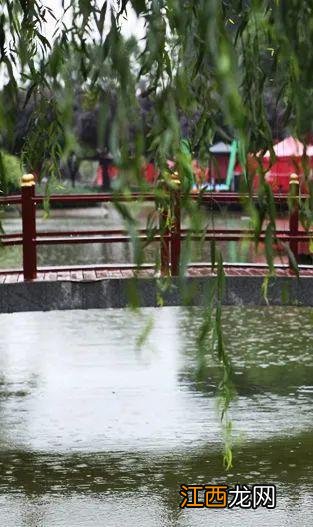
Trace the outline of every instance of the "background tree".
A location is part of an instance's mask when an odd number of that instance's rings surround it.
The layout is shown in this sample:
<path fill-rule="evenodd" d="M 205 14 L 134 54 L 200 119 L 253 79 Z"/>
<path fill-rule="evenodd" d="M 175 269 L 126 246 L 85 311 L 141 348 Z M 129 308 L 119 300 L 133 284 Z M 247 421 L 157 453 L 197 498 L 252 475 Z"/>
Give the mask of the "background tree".
<path fill-rule="evenodd" d="M 42 140 L 45 145 L 37 150 L 51 150 L 54 163 L 60 155 L 69 155 L 76 140 L 75 129 L 83 142 L 98 143 L 98 148 L 110 148 L 116 163 L 125 166 L 132 162 L 138 169 L 140 157 L 148 152 L 162 168 L 168 157 L 175 157 L 182 136 L 188 135 L 194 149 L 204 157 L 208 156 L 207 147 L 217 133 L 229 137 L 238 136 L 241 146 L 241 162 L 245 161 L 247 152 L 269 147 L 274 139 L 281 135 L 286 127 L 304 141 L 312 129 L 311 95 L 312 37 L 312 7 L 309 1 L 292 0 L 287 7 L 280 1 L 204 1 L 181 0 L 159 1 L 131 0 L 106 2 L 69 0 L 63 3 L 65 13 L 72 13 L 66 26 L 63 19 L 55 20 L 53 11 L 40 1 L 16 2 L 5 0 L 2 5 L 0 44 L 2 76 L 5 80 L 0 124 L 13 149 L 23 150 L 26 159 L 31 160 L 33 146 Z M 132 8 L 145 23 L 145 37 L 143 42 L 124 38 L 121 33 L 123 20 Z M 56 25 L 54 40 L 50 43 L 43 34 L 47 23 Z M 49 137 L 43 141 L 43 130 L 47 130 L 47 118 L 39 113 L 54 114 Z M 14 126 L 16 112 L 24 127 L 22 141 Z M 29 121 L 29 106 L 36 100 L 36 118 Z M 146 88 L 138 99 L 138 89 L 143 83 Z"/>

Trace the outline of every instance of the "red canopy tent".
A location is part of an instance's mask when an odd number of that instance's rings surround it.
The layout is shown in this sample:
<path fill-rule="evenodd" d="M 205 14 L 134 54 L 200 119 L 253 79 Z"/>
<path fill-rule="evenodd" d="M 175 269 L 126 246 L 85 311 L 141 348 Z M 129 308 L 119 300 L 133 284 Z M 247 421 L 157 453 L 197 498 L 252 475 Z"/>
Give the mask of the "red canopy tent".
<path fill-rule="evenodd" d="M 275 162 L 272 164 L 270 151 L 267 151 L 262 158 L 262 163 L 265 170 L 268 169 L 265 176 L 266 180 L 271 186 L 274 192 L 288 193 L 289 189 L 289 179 L 291 173 L 297 173 L 300 177 L 304 172 L 305 163 L 307 163 L 309 168 L 313 170 L 313 145 L 307 146 L 305 151 L 304 145 L 299 141 L 292 137 L 287 137 L 287 138 L 275 145 L 273 148 L 276 158 Z M 255 177 L 254 186 L 258 186 L 258 177 Z M 304 191 L 305 186 L 303 182 L 301 187 Z"/>

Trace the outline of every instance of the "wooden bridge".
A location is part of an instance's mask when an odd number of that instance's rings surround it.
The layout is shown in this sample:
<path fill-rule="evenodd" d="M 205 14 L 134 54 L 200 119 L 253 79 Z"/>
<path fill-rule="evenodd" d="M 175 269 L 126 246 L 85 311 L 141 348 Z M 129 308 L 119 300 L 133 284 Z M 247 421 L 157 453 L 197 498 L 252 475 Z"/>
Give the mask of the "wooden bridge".
<path fill-rule="evenodd" d="M 47 244 L 129 243 L 132 239 L 126 230 L 102 230 L 50 232 L 38 231 L 36 224 L 36 206 L 43 203 L 45 197 L 36 195 L 34 177 L 30 174 L 23 176 L 21 194 L 0 198 L 0 206 L 15 205 L 21 207 L 22 221 L 22 232 L 0 235 L 2 246 L 23 245 L 23 269 L 0 270 L 0 312 L 30 309 L 62 309 L 93 307 L 122 307 L 128 303 L 125 294 L 129 281 L 140 279 L 141 287 L 150 288 L 149 299 L 143 300 L 143 305 L 157 305 L 157 289 L 160 278 L 170 277 L 178 289 L 183 282 L 208 283 L 216 276 L 216 270 L 211 268 L 211 262 L 191 263 L 182 277 L 180 268 L 181 246 L 185 239 L 225 242 L 230 241 L 255 240 L 255 232 L 245 229 L 210 229 L 204 233 L 196 233 L 182 227 L 181 216 L 181 196 L 178 181 L 174 181 L 173 188 L 167 190 L 161 198 L 166 205 L 160 208 L 160 196 L 155 193 L 134 193 L 130 195 L 116 194 L 52 195 L 49 201 L 73 204 L 144 201 L 154 202 L 159 213 L 159 229 L 151 234 L 145 229 L 138 230 L 137 237 L 142 243 L 158 242 L 160 249 L 160 262 L 158 267 L 154 262 L 137 267 L 136 263 L 115 265 L 104 263 L 100 265 L 41 268 L 37 266 L 37 246 Z M 299 266 L 300 275 L 306 285 L 303 290 L 295 276 L 294 264 L 299 258 L 298 251 L 300 242 L 308 244 L 313 233 L 304 231 L 299 224 L 299 200 L 310 196 L 299 196 L 299 185 L 297 176 L 292 175 L 290 179 L 290 195 L 274 195 L 275 202 L 286 206 L 291 201 L 288 229 L 275 231 L 275 243 L 288 244 L 289 263 L 275 266 L 275 277 L 270 280 L 274 288 L 269 288 L 272 303 L 279 303 L 283 301 L 281 293 L 282 279 L 288 286 L 287 303 L 310 304 L 308 296 L 313 278 L 313 266 Z M 225 294 L 225 303 L 265 303 L 261 293 L 253 293 L 255 287 L 261 288 L 264 277 L 269 274 L 266 264 L 241 264 L 225 264 L 224 269 L 229 289 Z M 192 194 L 190 199 L 213 206 L 220 204 L 239 204 L 246 198 L 242 194 L 209 192 L 202 194 Z M 85 301 L 88 289 L 106 294 L 107 299 Z M 167 295 L 169 305 L 175 305 L 181 302 L 181 290 Z M 54 287 L 55 301 L 44 293 Z M 108 302 L 117 286 L 116 296 L 121 300 Z M 201 291 L 194 298 L 194 303 L 201 303 Z M 258 239 L 264 242 L 266 234 L 263 230 Z M 64 298 L 57 301 L 57 290 Z M 76 287 L 81 284 L 81 295 Z M 276 292 L 274 284 L 280 284 Z M 99 286 L 103 282 L 107 283 L 105 287 Z M 110 294 L 108 287 L 113 288 Z"/>

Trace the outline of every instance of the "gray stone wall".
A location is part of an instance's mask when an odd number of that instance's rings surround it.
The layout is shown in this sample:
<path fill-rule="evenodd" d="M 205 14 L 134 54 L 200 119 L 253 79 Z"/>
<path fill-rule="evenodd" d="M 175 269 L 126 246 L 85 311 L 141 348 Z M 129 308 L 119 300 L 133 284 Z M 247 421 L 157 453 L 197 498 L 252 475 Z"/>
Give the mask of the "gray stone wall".
<path fill-rule="evenodd" d="M 95 281 L 42 281 L 10 283 L 0 285 L 0 313 L 6 313 L 26 311 L 37 311 L 102 308 L 123 308 L 130 304 L 130 300 L 136 300 L 138 304 L 143 307 L 162 306 L 173 306 L 185 304 L 194 305 L 205 305 L 216 279 L 212 277 L 190 277 L 182 280 L 176 279 L 171 279 L 165 282 L 155 278 L 112 278 Z M 290 305 L 313 306 L 313 277 L 276 277 L 270 279 L 267 297 L 270 305 Z M 263 276 L 229 276 L 226 280 L 223 302 L 226 305 L 244 305 L 251 306 L 266 305 L 262 290 Z"/>

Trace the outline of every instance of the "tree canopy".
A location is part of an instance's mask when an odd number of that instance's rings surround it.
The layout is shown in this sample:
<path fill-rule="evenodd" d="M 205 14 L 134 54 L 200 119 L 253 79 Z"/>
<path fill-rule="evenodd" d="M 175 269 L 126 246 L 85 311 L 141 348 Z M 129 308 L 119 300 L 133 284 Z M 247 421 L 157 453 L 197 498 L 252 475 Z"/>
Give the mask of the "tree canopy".
<path fill-rule="evenodd" d="M 0 23 L 0 59 L 3 88 L 1 95 L 0 120 L 2 141 L 17 145 L 15 119 L 16 109 L 25 116 L 29 103 L 36 107 L 29 120 L 26 116 L 22 143 L 25 159 L 33 162 L 34 151 L 48 151 L 52 161 L 71 151 L 75 142 L 75 107 L 79 91 L 79 102 L 85 112 L 97 112 L 97 142 L 100 149 L 108 142 L 116 163 L 122 165 L 133 163 L 137 166 L 141 156 L 148 151 L 162 169 L 168 157 L 176 157 L 182 136 L 187 134 L 193 149 L 203 157 L 208 155 L 207 147 L 217 133 L 224 138 L 238 137 L 241 147 L 241 161 L 245 162 L 247 153 L 270 147 L 274 139 L 286 128 L 305 142 L 312 131 L 313 111 L 311 106 L 313 53 L 312 49 L 313 29 L 312 3 L 308 0 L 292 0 L 287 3 L 280 0 L 157 0 L 62 0 L 61 16 L 56 17 L 54 10 L 39 0 L 2 0 Z M 133 10 L 144 27 L 144 37 L 125 38 L 122 33 L 123 22 Z M 54 28 L 50 39 L 46 35 L 47 25 Z M 147 113 L 150 109 L 148 132 L 146 127 Z M 186 127 L 181 126 L 182 116 Z"/>

